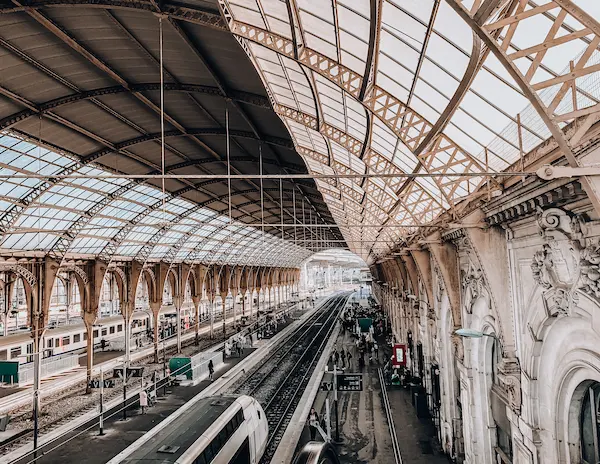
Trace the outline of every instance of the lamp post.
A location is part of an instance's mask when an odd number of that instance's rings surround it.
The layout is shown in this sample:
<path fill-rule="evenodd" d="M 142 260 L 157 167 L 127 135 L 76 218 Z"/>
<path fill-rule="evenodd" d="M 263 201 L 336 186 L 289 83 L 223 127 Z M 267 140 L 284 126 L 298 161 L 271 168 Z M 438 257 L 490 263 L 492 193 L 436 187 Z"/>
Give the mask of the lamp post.
<path fill-rule="evenodd" d="M 468 328 L 460 328 L 456 330 L 455 329 L 454 334 L 466 338 L 476 338 L 489 337 L 498 340 L 498 337 L 494 334 L 486 334 L 480 331 Z"/>

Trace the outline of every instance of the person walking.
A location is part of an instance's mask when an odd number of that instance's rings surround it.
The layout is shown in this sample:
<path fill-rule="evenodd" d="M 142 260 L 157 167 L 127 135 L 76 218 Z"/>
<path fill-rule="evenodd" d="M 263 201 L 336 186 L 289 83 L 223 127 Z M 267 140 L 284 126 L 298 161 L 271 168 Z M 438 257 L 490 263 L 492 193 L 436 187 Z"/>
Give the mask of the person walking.
<path fill-rule="evenodd" d="M 378 348 L 378 343 L 375 341 L 373 345 L 373 348 L 377 361 L 379 360 L 378 356 L 378 352 L 379 346 Z"/>
<path fill-rule="evenodd" d="M 352 355 L 350 350 L 348 350 L 347 355 L 348 368 L 350 368 L 351 367 L 351 363 Z"/>
<path fill-rule="evenodd" d="M 311 408 L 309 415 L 309 420 L 310 440 L 313 441 L 316 439 L 317 426 L 319 423 L 319 418 L 317 413 L 315 409 Z"/>
<path fill-rule="evenodd" d="M 342 348 L 340 356 L 342 363 L 342 369 L 345 369 L 346 365 L 346 352 L 344 348 Z"/>
<path fill-rule="evenodd" d="M 213 359 L 209 360 L 208 368 L 209 372 L 209 379 L 212 383 L 213 379 L 214 371 L 214 365 L 212 360 Z"/>
<path fill-rule="evenodd" d="M 148 404 L 148 395 L 144 388 L 140 391 L 139 398 L 139 402 L 142 412 L 142 414 L 145 414 L 145 409 L 147 408 Z"/>

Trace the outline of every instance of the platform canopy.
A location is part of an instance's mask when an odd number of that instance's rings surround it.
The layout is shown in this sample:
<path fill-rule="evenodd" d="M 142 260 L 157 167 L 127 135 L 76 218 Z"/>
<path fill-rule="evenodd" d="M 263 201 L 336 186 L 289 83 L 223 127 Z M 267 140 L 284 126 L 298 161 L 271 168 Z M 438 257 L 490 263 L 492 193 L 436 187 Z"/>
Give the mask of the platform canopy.
<path fill-rule="evenodd" d="M 236 179 L 232 183 L 232 219 L 238 223 L 285 224 L 265 231 L 313 251 L 332 246 L 348 247 L 370 263 L 435 222 L 459 220 L 469 200 L 502 194 L 501 181 L 489 173 L 521 170 L 525 153 L 538 149 L 542 155 L 557 148 L 572 166 L 577 164 L 573 140 L 600 115 L 600 2 L 593 0 L 199 0 L 174 2 L 111 0 L 0 0 L 0 129 L 77 162 L 67 173 L 90 168 L 130 174 L 227 174 L 227 157 L 231 157 L 232 174 L 257 173 L 262 156 L 264 173 L 287 175 L 305 172 L 328 176 L 315 179 L 264 180 Z M 188 200 L 196 208 L 208 207 L 228 217 L 229 193 L 227 180 L 168 179 L 163 188 L 171 203 Z M 18 218 L 60 182 L 50 179 L 26 181 L 0 221 L 5 240 L 28 241 L 15 235 Z M 167 226 L 157 217 L 161 237 L 168 237 L 187 216 L 176 213 Z M 146 250 L 157 236 L 136 237 L 134 247 Z M 160 24 L 163 32 L 164 86 L 160 82 Z M 161 88 L 164 93 L 164 132 L 160 124 Z M 159 209 L 150 198 L 144 217 Z M 75 242 L 71 231 L 63 234 L 69 249 Z M 82 217 L 100 213 L 90 204 Z M 163 190 L 159 179 L 143 183 Z M 166 239 L 166 248 L 186 239 Z M 44 237 L 49 248 L 62 247 Z M 160 144 L 163 134 L 166 140 L 164 157 Z M 127 188 L 114 181 L 114 191 Z"/>

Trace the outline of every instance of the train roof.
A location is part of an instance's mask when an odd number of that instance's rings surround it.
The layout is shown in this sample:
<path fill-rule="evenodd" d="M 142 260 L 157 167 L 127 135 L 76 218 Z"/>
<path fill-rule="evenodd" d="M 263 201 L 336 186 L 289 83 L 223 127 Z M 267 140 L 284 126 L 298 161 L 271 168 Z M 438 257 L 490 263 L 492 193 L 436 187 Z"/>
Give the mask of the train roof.
<path fill-rule="evenodd" d="M 144 462 L 149 463 L 173 463 L 195 442 L 205 433 L 226 410 L 235 403 L 239 397 L 233 396 L 214 396 L 201 399 L 174 421 L 165 427 L 121 462 L 126 463 Z M 158 451 L 162 446 L 169 446 L 173 450 L 178 447 L 174 453 Z"/>
<path fill-rule="evenodd" d="M 12 333 L 7 336 L 0 336 L 0 346 L 10 345 L 32 341 L 30 328 L 16 333 Z M 44 335 L 46 337 L 52 337 L 75 332 L 81 332 L 85 331 L 85 326 L 82 322 L 77 324 L 65 325 L 47 329 Z M 95 329 L 102 329 L 102 326 L 114 323 L 123 322 L 123 316 L 117 315 L 97 319 Z M 138 319 L 147 318 L 149 314 L 143 311 L 135 311 L 132 319 Z"/>

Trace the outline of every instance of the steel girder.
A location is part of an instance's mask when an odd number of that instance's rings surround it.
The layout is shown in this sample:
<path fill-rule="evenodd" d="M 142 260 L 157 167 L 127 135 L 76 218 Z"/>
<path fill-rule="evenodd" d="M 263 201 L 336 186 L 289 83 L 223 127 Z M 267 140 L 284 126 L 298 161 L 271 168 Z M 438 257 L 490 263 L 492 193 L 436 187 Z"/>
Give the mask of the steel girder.
<path fill-rule="evenodd" d="M 142 84 L 132 84 L 129 89 L 119 86 L 106 87 L 102 88 L 79 92 L 47 101 L 39 104 L 34 104 L 32 108 L 15 113 L 0 120 L 0 130 L 8 129 L 16 124 L 24 121 L 33 116 L 46 113 L 53 110 L 85 100 L 90 100 L 101 96 L 118 94 L 123 93 L 140 93 L 148 91 L 156 91 L 160 90 L 160 83 L 144 83 Z M 164 91 L 169 92 L 178 92 L 191 93 L 225 98 L 218 87 L 200 85 L 173 83 L 165 83 L 163 87 Z M 244 92 L 228 90 L 228 97 L 234 100 L 266 109 L 272 109 L 271 105 L 268 99 L 262 96 Z"/>
<path fill-rule="evenodd" d="M 97 151 L 83 157 L 85 161 L 89 162 L 94 161 L 106 155 L 114 152 L 118 152 L 123 149 L 129 147 L 142 143 L 150 141 L 161 140 L 162 133 L 152 133 L 113 144 L 115 148 L 109 148 Z M 165 131 L 164 136 L 165 138 L 181 136 L 199 135 L 208 136 L 226 136 L 226 131 L 221 128 L 188 128 L 184 134 L 177 130 L 171 131 Z M 261 139 L 268 144 L 288 149 L 293 149 L 293 145 L 289 140 L 272 137 L 266 137 Z M 237 137 L 258 140 L 251 132 L 236 130 L 229 130 L 230 137 Z M 224 160 L 216 160 L 222 162 Z"/>
<path fill-rule="evenodd" d="M 598 71 L 598 66 L 589 66 L 588 62 L 592 54 L 600 45 L 600 23 L 570 0 L 554 0 L 541 6 L 526 10 L 529 0 L 510 2 L 503 0 L 488 1 L 487 4 L 503 9 L 503 14 L 496 16 L 484 23 L 477 14 L 471 14 L 458 0 L 446 0 L 492 52 L 519 86 L 548 128 L 566 159 L 573 168 L 581 166 L 574 154 L 568 135 L 560 128 L 559 123 L 582 117 L 597 119 L 600 112 L 600 103 L 582 110 L 577 110 L 577 91 L 575 79 Z M 572 66 L 571 73 L 533 84 L 533 79 L 538 68 L 542 65 L 548 51 L 554 47 L 590 35 L 592 36 L 584 52 Z M 542 42 L 514 53 L 508 54 L 512 39 L 520 26 L 527 23 L 529 18 L 545 14 L 556 7 L 561 8 L 550 30 Z M 600 190 L 589 177 L 583 177 L 582 183 L 596 210 L 600 213 Z M 584 26 L 579 30 L 563 36 L 557 36 L 568 14 L 572 16 Z M 573 94 L 573 106 L 572 111 L 556 115 L 560 103 L 570 90 Z M 543 90 L 555 85 L 561 86 L 549 103 L 545 103 L 541 94 Z M 522 71 L 515 62 L 520 58 L 532 55 L 536 56 L 526 71 Z M 502 36 L 496 32 L 505 28 L 506 32 Z"/>

